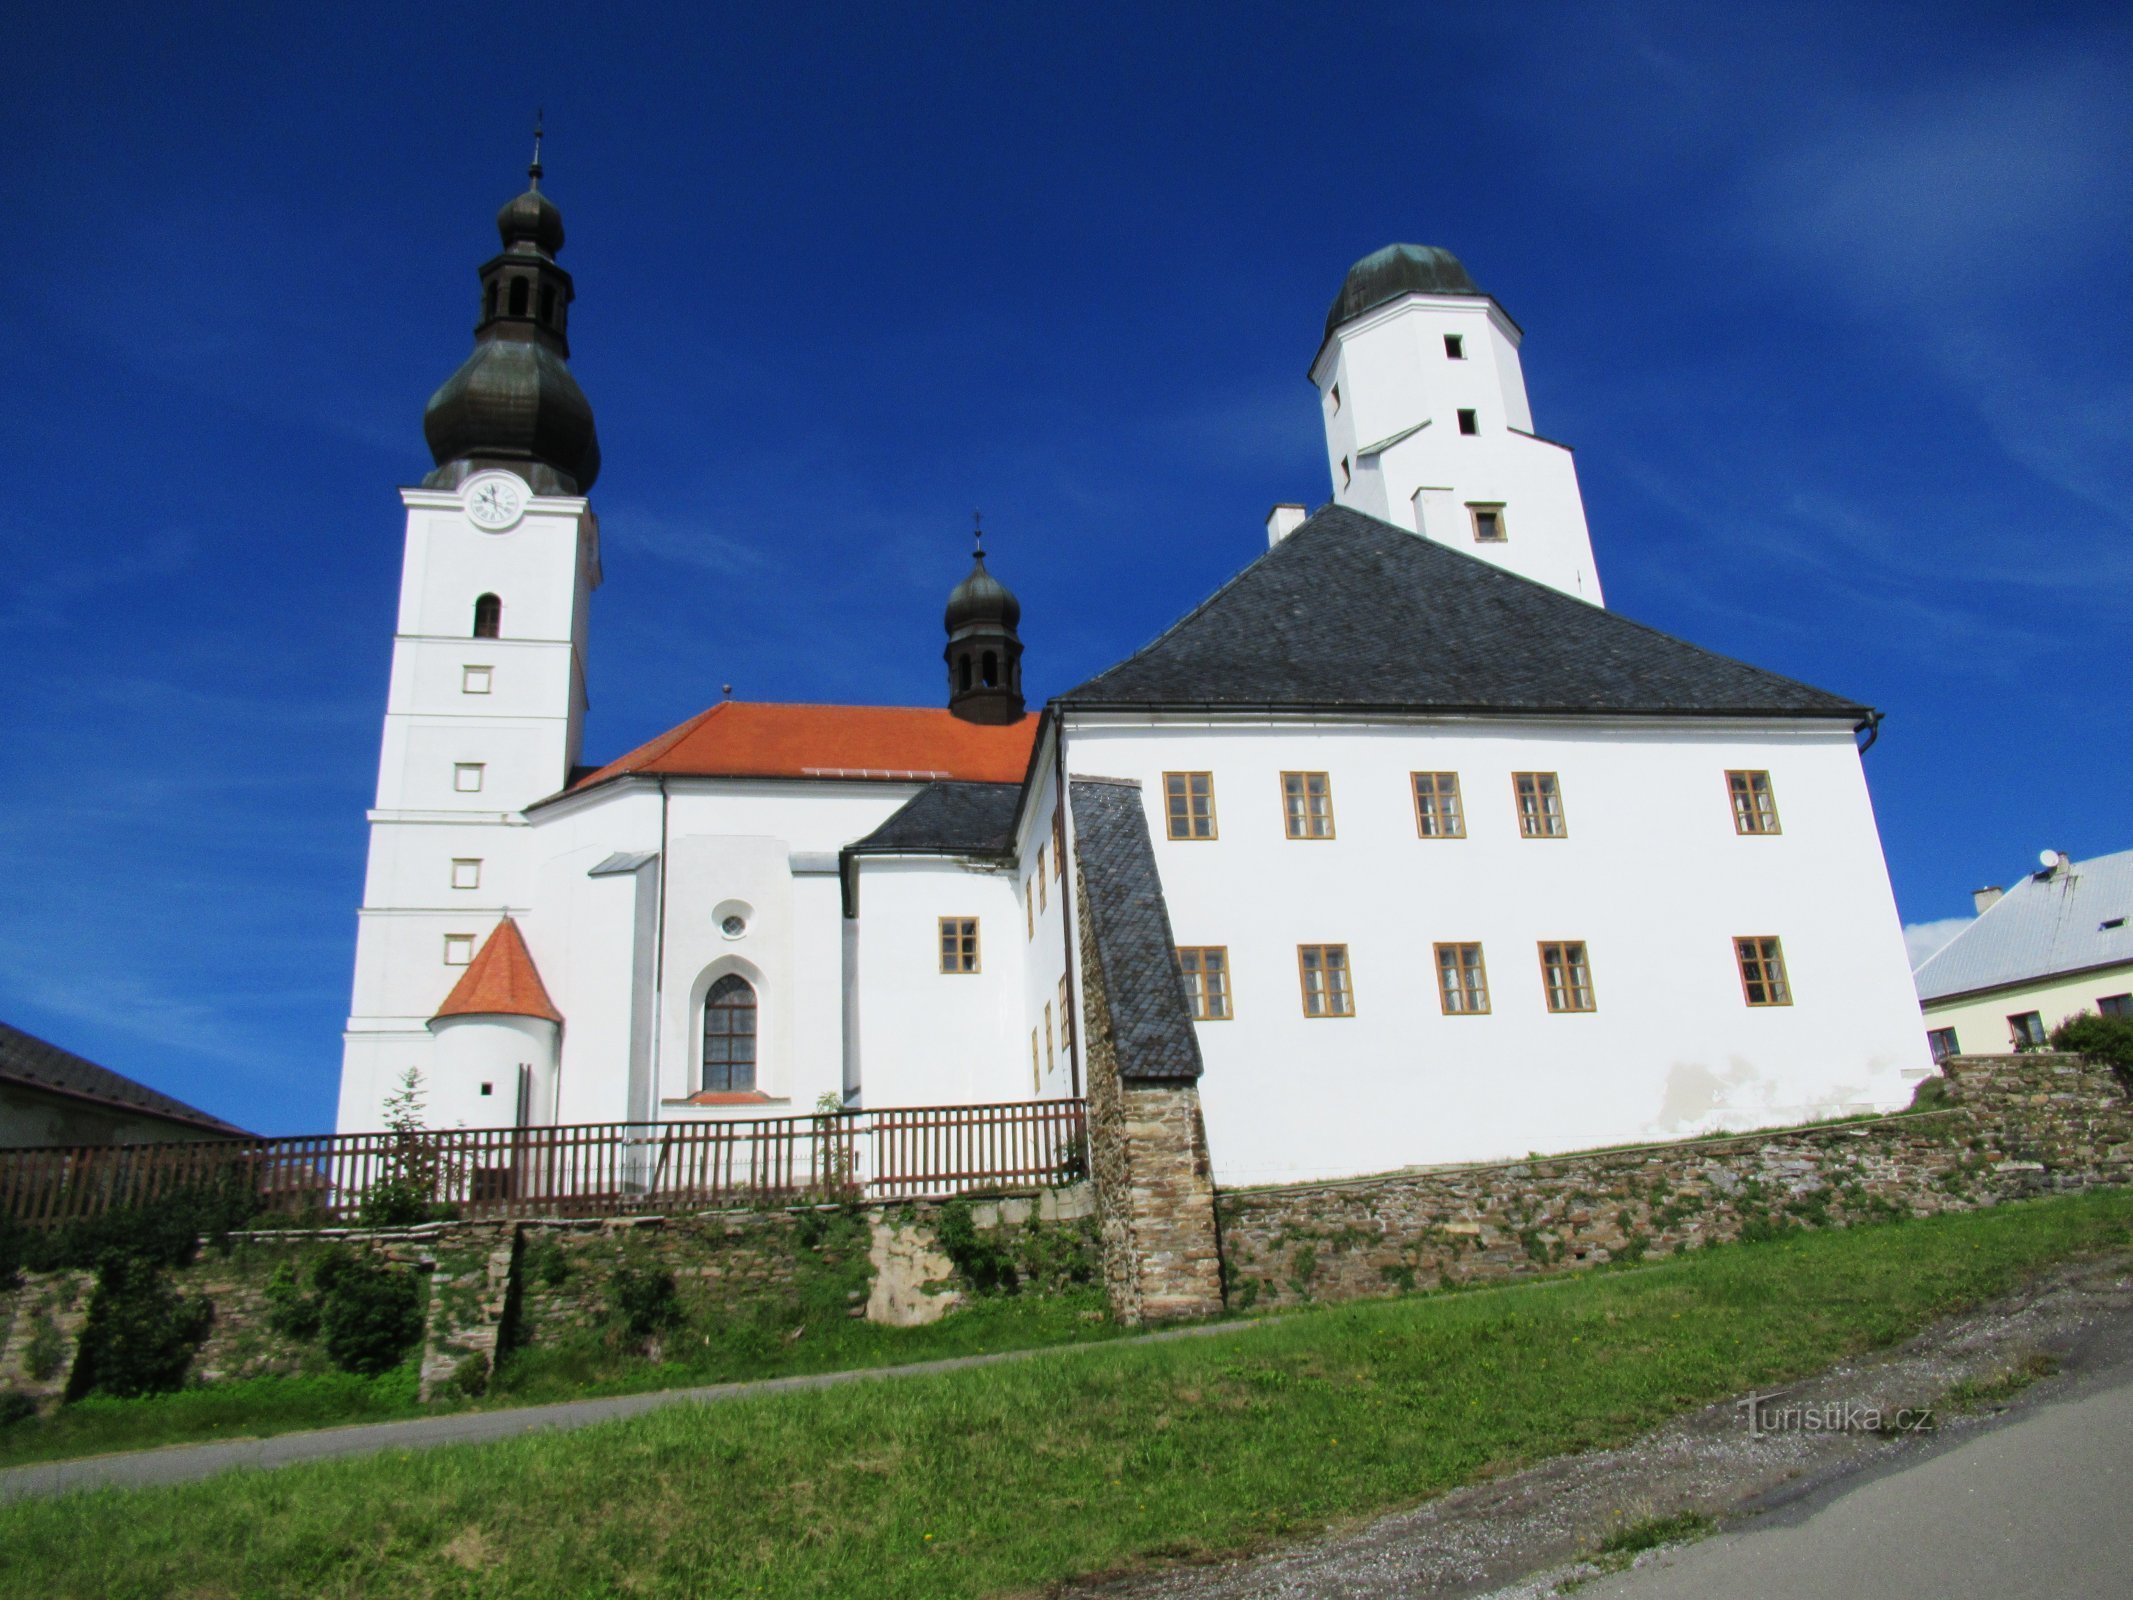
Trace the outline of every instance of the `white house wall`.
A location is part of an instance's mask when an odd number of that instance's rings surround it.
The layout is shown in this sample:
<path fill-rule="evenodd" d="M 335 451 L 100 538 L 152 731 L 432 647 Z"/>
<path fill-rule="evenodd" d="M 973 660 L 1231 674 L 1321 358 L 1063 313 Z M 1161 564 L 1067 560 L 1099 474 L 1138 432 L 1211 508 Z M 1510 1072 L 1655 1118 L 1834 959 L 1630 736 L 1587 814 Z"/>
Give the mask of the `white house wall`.
<path fill-rule="evenodd" d="M 1456 722 L 1242 726 L 1105 724 L 1082 715 L 1066 733 L 1069 773 L 1140 780 L 1176 941 L 1228 947 L 1236 1018 L 1198 1025 L 1207 1070 L 1201 1088 L 1217 1179 L 1234 1184 L 1319 1178 L 1791 1121 L 1902 1104 L 1929 1063 L 1860 759 L 1845 729 Z M 1297 945 L 1347 944 L 1357 999 L 1352 1019 L 1303 1017 Z M 1219 837 L 1211 842 L 1168 841 L 1160 799 L 1166 769 L 1213 772 Z M 1493 1007 L 1483 1016 L 1443 1016 L 1438 1000 L 1433 944 L 1481 942 Z M 1598 1005 L 1589 1015 L 1546 1011 L 1537 944 L 1566 938 L 1587 943 Z M 1731 941 L 1744 935 L 1781 937 L 1795 1001 L 1786 1008 L 1747 1007 Z M 1330 773 L 1336 838 L 1300 842 L 1285 838 L 1279 782 L 1284 769 Z M 1461 841 L 1418 838 L 1409 775 L 1415 770 L 1459 772 L 1469 836 Z M 1511 773 L 1559 773 L 1569 837 L 1529 841 L 1518 834 Z M 1770 770 L 1784 832 L 1767 838 L 1735 834 L 1724 776 L 1729 767 Z"/>
<path fill-rule="evenodd" d="M 2077 1012 L 2098 1012 L 2102 999 L 2133 994 L 2133 965 L 2118 965 L 2073 976 L 2039 981 L 1926 1004 L 1922 1026 L 1928 1029 L 1955 1029 L 1957 1051 L 1966 1054 L 2010 1054 L 2015 1047 L 2009 1017 L 2030 1012 L 2038 1013 L 2047 1031 Z"/>
<path fill-rule="evenodd" d="M 1060 1003 L 1060 982 L 1066 970 L 1069 885 L 1053 843 L 1053 822 L 1057 801 L 1052 741 L 1048 736 L 1038 753 L 1018 842 L 1017 878 L 1024 919 L 1018 932 L 1023 936 L 1020 1048 L 1023 1083 L 1018 1091 L 997 1098 L 1061 1098 L 1077 1093 L 1065 1011 Z M 1037 1066 L 1031 1069 L 1033 1039 Z"/>

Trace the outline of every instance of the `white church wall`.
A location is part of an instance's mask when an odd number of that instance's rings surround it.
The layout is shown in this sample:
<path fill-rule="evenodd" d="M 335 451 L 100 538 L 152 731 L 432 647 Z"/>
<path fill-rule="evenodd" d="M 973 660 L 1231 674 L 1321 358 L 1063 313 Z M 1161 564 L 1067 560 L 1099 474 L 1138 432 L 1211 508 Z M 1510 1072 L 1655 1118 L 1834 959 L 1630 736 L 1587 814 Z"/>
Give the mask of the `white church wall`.
<path fill-rule="evenodd" d="M 1902 1104 L 1927 1053 L 1859 756 L 1844 728 L 1473 722 L 1129 727 L 1079 716 L 1067 732 L 1070 773 L 1140 779 L 1177 942 L 1228 947 L 1236 1020 L 1200 1023 L 1205 1111 L 1218 1179 L 1230 1183 L 1289 1181 L 1793 1121 Z M 1304 1018 L 1296 947 L 1307 942 L 1347 945 L 1357 1000 L 1353 1018 Z M 1211 842 L 1168 841 L 1160 798 L 1165 770 L 1213 772 L 1219 837 Z M 1438 999 L 1433 945 L 1480 942 L 1493 1005 L 1486 1016 L 1444 1016 Z M 1598 1009 L 1553 1015 L 1545 1007 L 1537 946 L 1545 939 L 1586 943 Z M 1795 1003 L 1766 1009 L 1746 1006 L 1731 941 L 1746 935 L 1781 937 Z M 1284 837 L 1280 773 L 1330 773 L 1336 838 L 1308 842 Z M 1409 773 L 1457 771 L 1469 837 L 1418 838 Z M 1557 772 L 1569 830 L 1562 840 L 1519 837 L 1511 773 Z M 1743 766 L 1771 772 L 1783 831 L 1768 838 L 1735 834 L 1724 773 Z"/>
<path fill-rule="evenodd" d="M 1335 501 L 1598 604 L 1603 600 L 1572 456 L 1565 446 L 1534 437 L 1514 325 L 1485 299 L 1413 297 L 1359 317 L 1340 328 L 1315 366 Z M 1476 542 L 1469 505 L 1501 505 L 1507 537 L 1502 542 Z M 1474 411 L 1478 432 L 1459 432 L 1459 411 Z M 1447 356 L 1446 335 L 1461 339 L 1461 358 Z M 1362 453 L 1394 439 L 1380 452 Z"/>
<path fill-rule="evenodd" d="M 467 1016 L 439 1019 L 431 1028 L 434 1041 L 433 1070 L 426 1087 L 426 1121 L 435 1128 L 496 1128 L 518 1126 L 521 1070 L 527 1075 L 526 1125 L 537 1126 L 553 1121 L 556 1074 L 557 1025 L 542 1019 L 517 1016 Z"/>
<path fill-rule="evenodd" d="M 1023 1024 L 1027 941 L 1019 880 L 1005 871 L 978 869 L 940 857 L 864 857 L 859 864 L 858 1000 L 864 1036 L 861 1070 L 864 1105 L 886 1107 L 988 1103 L 1029 1098 L 1028 1036 Z M 942 917 L 977 917 L 980 924 L 980 970 L 973 974 L 944 974 L 939 967 L 939 922 Z"/>
<path fill-rule="evenodd" d="M 1053 834 L 1056 794 L 1051 740 L 1047 737 L 1038 757 L 1018 844 L 1017 893 L 1023 905 L 1021 1007 L 1021 1090 L 1004 1098 L 1057 1098 L 1073 1095 L 1075 1079 L 1067 1034 L 1071 1025 L 1061 1002 L 1061 979 L 1065 972 L 1068 889 Z M 1037 1066 L 1031 1066 L 1033 1039 Z"/>

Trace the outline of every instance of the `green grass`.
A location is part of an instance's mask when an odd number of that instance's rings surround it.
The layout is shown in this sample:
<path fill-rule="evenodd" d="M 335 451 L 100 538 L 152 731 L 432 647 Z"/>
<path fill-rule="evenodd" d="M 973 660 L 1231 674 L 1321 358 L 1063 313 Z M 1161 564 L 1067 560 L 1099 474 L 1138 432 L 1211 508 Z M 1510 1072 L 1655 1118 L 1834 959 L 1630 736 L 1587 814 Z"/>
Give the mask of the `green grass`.
<path fill-rule="evenodd" d="M 1940 1398 L 1940 1405 L 1953 1412 L 1972 1412 L 1998 1408 L 2041 1379 L 2057 1374 L 2060 1365 L 2058 1359 L 2047 1352 L 2037 1351 L 2026 1354 L 2013 1366 L 1995 1373 L 1955 1383 Z"/>
<path fill-rule="evenodd" d="M 1962 1215 L 1716 1248 L 1640 1270 L 1314 1310 L 1197 1339 L 1070 1352 L 943 1375 L 676 1409 L 570 1434 L 241 1475 L 165 1490 L 85 1495 L 0 1507 L 0 1594 L 121 1600 L 150 1596 L 866 1596 L 926 1600 L 1030 1590 L 1078 1573 L 1245 1550 L 1430 1496 L 1552 1453 L 1624 1441 L 1676 1411 L 1789 1379 L 1913 1332 L 1934 1316 L 2007 1292 L 2044 1264 L 2133 1243 L 2133 1191 L 2043 1200 Z"/>

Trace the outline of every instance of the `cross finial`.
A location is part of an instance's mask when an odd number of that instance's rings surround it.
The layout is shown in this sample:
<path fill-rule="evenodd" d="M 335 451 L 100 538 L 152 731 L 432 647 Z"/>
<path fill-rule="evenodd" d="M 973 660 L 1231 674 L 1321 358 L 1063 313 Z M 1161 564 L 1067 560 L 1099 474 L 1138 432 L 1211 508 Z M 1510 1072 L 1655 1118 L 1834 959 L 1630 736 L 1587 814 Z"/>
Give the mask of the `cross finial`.
<path fill-rule="evenodd" d="M 531 187 L 537 190 L 539 181 L 543 174 L 541 150 L 544 129 L 545 111 L 543 107 L 537 109 L 534 142 L 533 157 L 528 170 Z"/>
<path fill-rule="evenodd" d="M 974 534 L 974 555 L 981 560 L 984 554 L 983 547 L 984 532 L 982 526 L 982 511 L 973 510 Z"/>

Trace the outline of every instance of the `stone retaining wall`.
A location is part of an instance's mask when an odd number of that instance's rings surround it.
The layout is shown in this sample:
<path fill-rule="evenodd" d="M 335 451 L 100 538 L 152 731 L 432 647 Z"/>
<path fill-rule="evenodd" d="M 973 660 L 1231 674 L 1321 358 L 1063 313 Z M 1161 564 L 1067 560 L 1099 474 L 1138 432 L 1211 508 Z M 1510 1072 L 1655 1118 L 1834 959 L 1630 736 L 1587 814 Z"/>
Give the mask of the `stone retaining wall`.
<path fill-rule="evenodd" d="M 1956 1059 L 1947 1064 L 1947 1108 L 1814 1127 L 1480 1165 L 1438 1168 L 1339 1183 L 1228 1191 L 1218 1197 L 1228 1303 L 1235 1309 L 1275 1302 L 1338 1300 L 1639 1260 L 1795 1225 L 1830 1226 L 1976 1207 L 2030 1194 L 2133 1179 L 2133 1107 L 2114 1073 L 2071 1056 L 2041 1054 Z"/>

